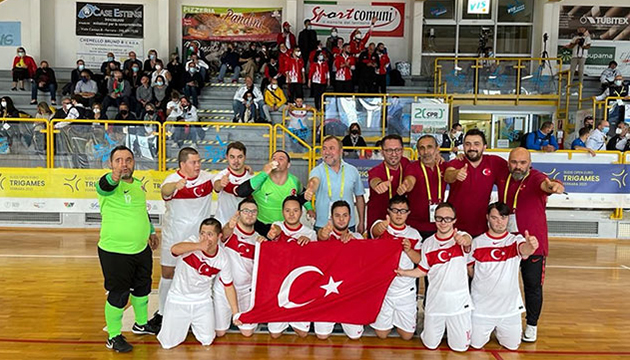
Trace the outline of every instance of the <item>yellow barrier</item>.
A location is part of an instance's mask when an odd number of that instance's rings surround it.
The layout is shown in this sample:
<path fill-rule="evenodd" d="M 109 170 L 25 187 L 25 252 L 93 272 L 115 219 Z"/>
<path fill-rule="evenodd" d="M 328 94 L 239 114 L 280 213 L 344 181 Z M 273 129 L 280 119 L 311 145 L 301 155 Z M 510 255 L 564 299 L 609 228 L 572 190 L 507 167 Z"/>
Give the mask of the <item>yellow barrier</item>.
<path fill-rule="evenodd" d="M 45 150 L 46 154 L 46 167 L 51 167 L 50 162 L 51 154 L 52 152 L 51 143 L 49 140 L 50 126 L 49 122 L 45 119 L 25 118 L 0 118 L 2 127 L 8 126 L 5 131 L 10 128 L 11 124 L 6 124 L 11 122 L 20 123 L 27 123 L 42 124 L 43 128 L 38 131 L 44 134 L 46 143 Z"/>
<path fill-rule="evenodd" d="M 311 132 L 312 141 L 310 147 L 315 146 L 316 142 L 317 126 L 317 110 L 311 107 L 307 107 L 307 108 L 299 110 L 312 113 L 312 118 L 311 116 L 312 122 Z M 282 124 L 285 128 L 289 129 L 287 122 L 291 117 L 287 114 L 292 106 L 288 105 L 283 108 L 282 114 Z M 306 124 L 303 125 L 306 126 Z"/>
<path fill-rule="evenodd" d="M 306 154 L 308 163 L 308 167 L 309 173 L 312 168 L 312 164 L 313 154 L 312 155 L 313 148 L 308 144 L 284 126 L 280 124 L 276 124 L 273 128 L 273 138 L 274 149 L 277 150 L 278 138 L 278 129 L 283 134 L 285 134 L 294 139 L 301 145 L 305 147 L 307 151 Z M 283 144 L 284 146 L 284 141 Z"/>

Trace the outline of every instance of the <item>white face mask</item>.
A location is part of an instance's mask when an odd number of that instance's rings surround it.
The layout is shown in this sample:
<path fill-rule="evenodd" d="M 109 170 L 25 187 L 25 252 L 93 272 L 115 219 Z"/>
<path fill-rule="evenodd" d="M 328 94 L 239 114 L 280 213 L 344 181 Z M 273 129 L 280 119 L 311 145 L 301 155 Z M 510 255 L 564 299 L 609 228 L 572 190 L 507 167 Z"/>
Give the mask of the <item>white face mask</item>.
<path fill-rule="evenodd" d="M 1 103 L 0 101 L 0 107 L 1 105 L 4 109 L 5 108 L 7 107 L 7 103 L 6 101 L 2 101 Z"/>
<path fill-rule="evenodd" d="M 319 55 L 318 57 L 318 61 L 320 61 L 320 62 L 324 60 L 324 56 L 323 55 Z"/>
<path fill-rule="evenodd" d="M 296 51 L 295 54 L 297 57 L 301 56 L 301 52 L 300 51 Z"/>
<path fill-rule="evenodd" d="M 278 85 L 276 84 L 271 84 L 271 88 L 274 90 L 278 88 Z"/>
<path fill-rule="evenodd" d="M 159 71 L 159 69 L 160 71 L 162 67 L 160 65 L 156 65 L 155 68 L 155 69 Z"/>
<path fill-rule="evenodd" d="M 461 136 L 462 132 L 460 131 L 456 131 L 454 134 L 454 138 L 459 138 Z"/>
<path fill-rule="evenodd" d="M 616 134 L 619 135 L 622 133 L 622 129 L 621 128 L 617 128 L 615 131 Z"/>
<path fill-rule="evenodd" d="M 616 86 L 621 86 L 623 82 L 622 80 L 615 80 L 614 83 Z"/>
<path fill-rule="evenodd" d="M 332 31 L 331 34 L 333 37 L 336 37 L 338 33 L 336 32 L 338 31 Z"/>

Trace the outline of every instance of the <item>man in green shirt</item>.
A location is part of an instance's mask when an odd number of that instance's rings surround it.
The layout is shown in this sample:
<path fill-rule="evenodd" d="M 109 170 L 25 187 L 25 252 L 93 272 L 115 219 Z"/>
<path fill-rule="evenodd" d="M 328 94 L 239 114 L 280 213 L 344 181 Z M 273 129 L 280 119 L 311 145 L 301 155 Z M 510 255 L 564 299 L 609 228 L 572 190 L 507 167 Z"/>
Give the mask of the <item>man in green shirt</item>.
<path fill-rule="evenodd" d="M 145 189 L 140 181 L 133 176 L 135 162 L 133 152 L 125 146 L 118 146 L 111 151 L 110 158 L 112 172 L 103 175 L 96 186 L 102 219 L 98 253 L 108 295 L 105 307 L 105 315 L 109 337 L 105 346 L 118 352 L 128 352 L 133 349 L 121 333 L 123 312 L 130 297 L 135 316 L 135 322 L 131 331 L 136 334 L 156 334 L 155 329 L 148 322 L 148 295 L 151 291 L 152 261 L 152 250 L 157 248 L 159 241 L 147 214 Z"/>
<path fill-rule="evenodd" d="M 238 186 L 235 191 L 239 197 L 246 197 L 252 195 L 258 206 L 258 217 L 255 226 L 255 230 L 260 234 L 267 234 L 273 222 L 279 221 L 283 221 L 282 205 L 285 198 L 292 195 L 296 196 L 300 195 L 300 202 L 304 205 L 307 210 L 312 210 L 312 204 L 305 201 L 303 195 L 304 189 L 299 179 L 288 171 L 291 165 L 291 160 L 288 154 L 282 150 L 278 150 L 272 154 L 272 161 L 266 164 L 261 171 L 257 175 Z"/>

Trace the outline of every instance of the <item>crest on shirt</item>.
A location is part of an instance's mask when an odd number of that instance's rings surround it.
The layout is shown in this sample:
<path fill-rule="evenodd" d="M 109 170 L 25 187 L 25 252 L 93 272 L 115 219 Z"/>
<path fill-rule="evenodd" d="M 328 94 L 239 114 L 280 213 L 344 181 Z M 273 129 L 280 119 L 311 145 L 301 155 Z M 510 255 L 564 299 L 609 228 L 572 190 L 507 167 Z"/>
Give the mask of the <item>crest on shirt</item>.
<path fill-rule="evenodd" d="M 492 173 L 491 169 L 489 168 L 485 168 L 482 170 L 482 174 L 486 176 L 490 176 Z"/>

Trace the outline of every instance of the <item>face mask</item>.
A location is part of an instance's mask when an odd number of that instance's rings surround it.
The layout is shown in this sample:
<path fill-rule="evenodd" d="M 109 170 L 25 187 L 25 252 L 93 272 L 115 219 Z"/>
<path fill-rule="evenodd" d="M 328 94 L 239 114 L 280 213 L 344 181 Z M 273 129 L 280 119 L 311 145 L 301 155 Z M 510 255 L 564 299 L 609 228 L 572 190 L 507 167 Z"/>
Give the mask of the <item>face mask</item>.
<path fill-rule="evenodd" d="M 146 113 L 151 116 L 154 115 L 155 111 L 153 110 L 147 110 Z"/>
<path fill-rule="evenodd" d="M 107 58 L 107 62 L 108 61 L 110 62 L 114 60 L 114 58 L 110 56 L 108 56 Z"/>
<path fill-rule="evenodd" d="M 338 35 L 337 31 L 332 31 L 331 34 L 333 37 L 337 37 L 337 33 Z"/>
<path fill-rule="evenodd" d="M 251 98 L 247 98 L 247 102 L 251 103 L 253 100 L 253 98 L 249 97 Z"/>
<path fill-rule="evenodd" d="M 64 107 L 66 111 L 69 111 L 72 106 L 72 104 L 70 103 L 66 104 L 64 104 L 63 107 Z"/>
<path fill-rule="evenodd" d="M 297 57 L 301 56 L 301 52 L 300 51 L 296 51 L 295 54 Z"/>
<path fill-rule="evenodd" d="M 621 128 L 617 128 L 615 131 L 616 134 L 619 135 L 622 133 L 622 129 Z"/>
<path fill-rule="evenodd" d="M 280 50 L 282 53 L 286 53 L 286 49 L 282 49 Z"/>
<path fill-rule="evenodd" d="M 85 66 L 83 65 L 78 65 L 78 70 L 80 71 L 84 70 Z"/>
<path fill-rule="evenodd" d="M 84 76 L 81 78 L 83 82 L 87 82 L 88 80 L 89 79 L 85 76 Z"/>
<path fill-rule="evenodd" d="M 604 127 L 602 130 L 603 133 L 606 134 L 610 131 L 610 127 L 606 126 L 608 127 Z"/>
<path fill-rule="evenodd" d="M 356 34 L 355 37 L 355 39 L 360 40 L 361 40 L 362 36 L 361 34 Z"/>
<path fill-rule="evenodd" d="M 25 53 L 23 52 L 18 52 L 18 56 L 23 57 L 25 56 Z"/>
<path fill-rule="evenodd" d="M 319 55 L 318 57 L 318 61 L 320 61 L 320 62 L 324 60 L 324 56 L 323 55 Z"/>
<path fill-rule="evenodd" d="M 194 46 L 190 46 L 189 48 L 192 52 L 193 51 L 195 50 Z"/>
<path fill-rule="evenodd" d="M 162 69 L 161 65 L 157 65 L 156 64 L 155 69 L 159 71 L 160 70 Z"/>
<path fill-rule="evenodd" d="M 353 129 L 349 132 L 353 135 L 358 135 L 359 133 L 359 131 L 357 129 Z"/>
<path fill-rule="evenodd" d="M 120 110 L 121 115 L 125 116 L 128 115 L 129 111 L 127 110 Z"/>
<path fill-rule="evenodd" d="M 161 81 L 156 81 L 156 85 L 158 86 L 162 86 L 164 83 Z"/>
<path fill-rule="evenodd" d="M 194 68 L 189 68 L 189 72 L 192 74 L 194 74 L 196 72 L 196 68 L 192 67 Z"/>
<path fill-rule="evenodd" d="M 100 113 L 101 112 L 100 109 L 96 108 L 92 110 L 94 111 L 93 112 L 96 114 Z"/>
<path fill-rule="evenodd" d="M 307 28 L 308 30 L 312 30 L 312 25 L 308 25 Z"/>
<path fill-rule="evenodd" d="M 267 49 L 263 47 L 261 50 L 262 52 L 266 52 L 267 50 Z"/>
<path fill-rule="evenodd" d="M 623 82 L 622 80 L 615 80 L 614 83 L 616 86 L 621 86 Z"/>
<path fill-rule="evenodd" d="M 133 72 L 138 72 L 139 70 L 139 68 L 137 67 L 132 67 Z"/>
<path fill-rule="evenodd" d="M 454 134 L 454 138 L 459 138 L 461 136 L 462 132 L 460 131 L 456 131 Z"/>
<path fill-rule="evenodd" d="M 7 102 L 6 101 L 2 101 L 1 103 L 0 101 L 0 105 L 4 108 L 8 107 L 7 106 Z"/>
<path fill-rule="evenodd" d="M 149 57 L 150 60 L 154 60 L 155 59 L 155 55 L 154 54 L 150 54 Z"/>
<path fill-rule="evenodd" d="M 278 85 L 276 84 L 272 84 L 271 87 L 274 91 L 275 90 L 278 88 Z"/>

